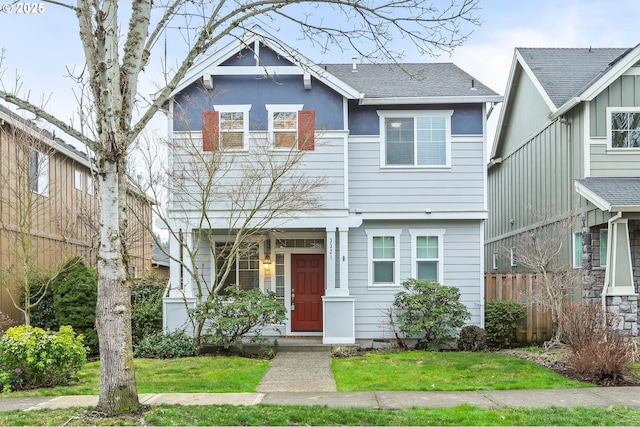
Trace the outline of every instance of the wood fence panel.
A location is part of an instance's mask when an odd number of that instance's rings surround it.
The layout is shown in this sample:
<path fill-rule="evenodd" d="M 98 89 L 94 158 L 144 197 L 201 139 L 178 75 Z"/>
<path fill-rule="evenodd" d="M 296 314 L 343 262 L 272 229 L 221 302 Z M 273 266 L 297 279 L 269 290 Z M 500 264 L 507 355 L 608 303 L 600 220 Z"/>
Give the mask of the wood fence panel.
<path fill-rule="evenodd" d="M 520 345 L 535 344 L 541 344 L 551 338 L 553 330 L 553 323 L 550 311 L 541 305 L 534 302 L 532 297 L 535 293 L 537 289 L 537 280 L 535 274 L 519 273 L 487 273 L 485 276 L 485 302 L 493 300 L 513 300 L 525 304 L 526 308 L 526 316 L 523 321 L 521 329 L 517 332 L 517 340 Z"/>

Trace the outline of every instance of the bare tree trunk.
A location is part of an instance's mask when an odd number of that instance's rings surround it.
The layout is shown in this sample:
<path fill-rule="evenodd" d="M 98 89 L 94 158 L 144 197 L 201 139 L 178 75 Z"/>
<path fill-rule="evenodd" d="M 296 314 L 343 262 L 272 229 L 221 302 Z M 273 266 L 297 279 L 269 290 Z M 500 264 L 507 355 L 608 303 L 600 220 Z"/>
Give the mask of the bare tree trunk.
<path fill-rule="evenodd" d="M 100 244 L 98 255 L 98 293 L 96 317 L 101 359 L 100 372 L 100 390 L 98 410 L 109 415 L 113 415 L 137 409 L 139 405 L 135 378 L 131 331 L 131 315 L 130 298 L 131 286 L 127 278 L 127 259 L 121 227 L 122 216 L 126 214 L 126 195 L 123 201 L 122 193 L 126 194 L 126 181 L 117 161 L 110 161 L 104 158 L 103 172 L 100 176 L 99 188 L 102 214 Z"/>

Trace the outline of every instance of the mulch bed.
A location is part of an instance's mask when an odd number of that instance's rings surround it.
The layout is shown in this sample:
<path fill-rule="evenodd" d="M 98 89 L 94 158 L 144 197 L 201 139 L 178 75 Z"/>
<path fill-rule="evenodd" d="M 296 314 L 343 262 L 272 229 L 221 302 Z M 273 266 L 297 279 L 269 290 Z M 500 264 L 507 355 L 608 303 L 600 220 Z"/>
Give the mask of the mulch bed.
<path fill-rule="evenodd" d="M 621 386 L 640 386 L 640 376 L 632 373 L 629 373 L 615 379 L 611 378 L 597 378 L 590 375 L 581 374 L 576 372 L 560 353 L 565 352 L 565 349 L 554 350 L 551 354 L 545 353 L 533 353 L 523 349 L 512 349 L 500 351 L 502 353 L 527 360 L 548 368 L 569 379 L 592 383 L 600 387 Z"/>

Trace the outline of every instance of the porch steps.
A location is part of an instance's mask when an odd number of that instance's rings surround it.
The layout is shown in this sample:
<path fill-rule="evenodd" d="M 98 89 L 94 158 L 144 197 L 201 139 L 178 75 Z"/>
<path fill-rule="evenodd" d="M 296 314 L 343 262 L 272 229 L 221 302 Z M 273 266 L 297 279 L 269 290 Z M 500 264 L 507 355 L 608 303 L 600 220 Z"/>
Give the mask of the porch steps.
<path fill-rule="evenodd" d="M 245 344 L 245 352 L 253 353 L 258 351 L 262 348 L 273 348 L 274 353 L 285 352 L 302 352 L 325 351 L 329 352 L 338 345 L 332 344 L 322 344 L 322 337 L 311 337 L 306 336 L 302 337 L 290 337 L 268 338 L 262 344 L 252 343 Z M 352 346 L 359 347 L 359 345 L 347 345 Z M 343 347 L 346 345 L 339 345 Z"/>

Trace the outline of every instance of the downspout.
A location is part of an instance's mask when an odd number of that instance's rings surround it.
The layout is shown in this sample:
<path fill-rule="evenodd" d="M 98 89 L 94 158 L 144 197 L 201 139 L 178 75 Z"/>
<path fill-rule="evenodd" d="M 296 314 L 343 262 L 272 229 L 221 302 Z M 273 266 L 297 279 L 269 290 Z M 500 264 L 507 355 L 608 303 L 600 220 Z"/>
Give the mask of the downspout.
<path fill-rule="evenodd" d="M 610 260 L 607 258 L 607 263 L 605 273 L 605 279 L 603 288 L 601 296 L 603 310 L 607 311 L 606 310 L 606 290 L 607 290 L 610 278 L 611 264 Z M 613 249 L 611 246 L 612 234 L 612 226 L 613 222 L 614 222 L 622 217 L 622 212 L 618 212 L 617 214 L 612 217 L 608 220 L 607 245 L 608 250 L 607 257 L 609 259 L 610 254 Z"/>

